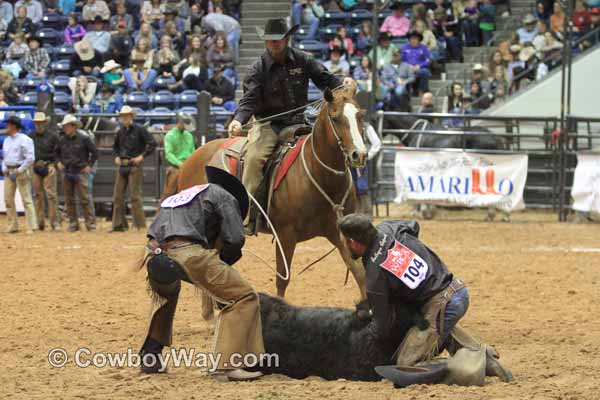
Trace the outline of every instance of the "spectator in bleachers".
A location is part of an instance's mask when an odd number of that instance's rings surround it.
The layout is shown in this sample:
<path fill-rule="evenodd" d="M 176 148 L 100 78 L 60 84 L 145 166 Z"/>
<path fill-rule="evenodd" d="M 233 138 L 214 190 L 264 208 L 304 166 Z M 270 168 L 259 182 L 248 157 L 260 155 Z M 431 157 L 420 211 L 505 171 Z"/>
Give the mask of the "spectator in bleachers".
<path fill-rule="evenodd" d="M 140 29 L 136 36 L 135 35 L 134 41 L 136 45 L 140 38 L 145 38 L 150 41 L 150 45 L 153 49 L 158 47 L 158 41 L 157 37 L 154 32 L 154 30 L 150 24 L 145 22 L 140 25 Z"/>
<path fill-rule="evenodd" d="M 412 11 L 411 22 L 411 26 L 415 27 L 414 26 L 417 21 L 421 21 L 427 25 L 425 26 L 429 26 L 431 25 L 431 21 L 428 14 L 427 9 L 427 8 L 424 3 L 419 3 L 414 5 L 413 4 Z"/>
<path fill-rule="evenodd" d="M 582 48 L 588 48 L 597 45 L 600 41 L 600 32 L 596 32 L 595 34 L 590 34 L 600 28 L 600 8 L 595 7 L 590 10 L 590 22 L 583 34 L 588 35 L 582 44 Z"/>
<path fill-rule="evenodd" d="M 58 9 L 58 4 L 57 0 L 42 0 L 41 2 L 43 9 L 46 13 L 53 13 L 53 14 L 57 13 Z"/>
<path fill-rule="evenodd" d="M 211 95 L 211 103 L 212 105 L 225 107 L 228 111 L 235 111 L 236 105 L 234 99 L 235 93 L 235 89 L 232 83 L 226 78 L 223 75 L 225 68 L 223 64 L 218 64 L 213 67 L 213 75 L 207 84 L 206 89 Z"/>
<path fill-rule="evenodd" d="M 489 89 L 489 82 L 484 77 L 484 68 L 482 64 L 478 63 L 473 66 L 471 74 L 470 84 L 475 82 L 479 84 L 482 93 L 488 93 Z"/>
<path fill-rule="evenodd" d="M 14 40 L 15 35 L 22 32 L 26 39 L 34 35 L 37 29 L 35 25 L 30 18 L 27 17 L 27 9 L 22 6 L 15 8 L 15 18 L 9 23 L 7 31 L 8 35 L 11 40 Z"/>
<path fill-rule="evenodd" d="M 141 13 L 142 21 L 151 24 L 157 30 L 160 22 L 164 18 L 165 4 L 162 4 L 162 0 L 151 0 L 149 1 L 144 1 L 141 9 Z"/>
<path fill-rule="evenodd" d="M 41 22 L 43 15 L 43 10 L 42 6 L 40 2 L 36 0 L 20 0 L 15 3 L 15 9 L 18 9 L 20 7 L 26 7 L 26 13 L 27 17 L 31 19 L 34 24 L 37 24 Z"/>
<path fill-rule="evenodd" d="M 308 33 L 305 39 L 315 39 L 317 36 L 320 19 L 324 17 L 325 12 L 322 6 L 315 0 L 299 0 L 292 5 L 292 17 L 294 25 L 308 25 L 309 27 Z"/>
<path fill-rule="evenodd" d="M 531 14 L 527 14 L 523 19 L 523 23 L 524 27 L 518 28 L 517 32 L 519 39 L 519 44 L 531 43 L 534 39 L 536 35 L 537 37 L 538 32 L 536 28 L 536 21 L 535 17 Z"/>
<path fill-rule="evenodd" d="M 479 16 L 480 18 L 477 0 L 469 0 L 459 13 L 455 5 L 463 3 L 460 1 L 453 1 L 454 14 L 460 19 L 461 26 L 465 37 L 465 46 L 480 46 Z"/>
<path fill-rule="evenodd" d="M 550 14 L 549 10 L 546 7 L 545 3 L 542 1 L 537 1 L 536 6 L 534 11 L 534 15 L 538 21 L 542 21 L 547 25 L 549 24 Z"/>
<path fill-rule="evenodd" d="M 7 25 L 13 20 L 14 14 L 13 6 L 11 2 L 2 0 L 0 2 L 0 17 Z"/>
<path fill-rule="evenodd" d="M 414 26 L 415 30 L 423 35 L 423 39 L 422 43 L 428 48 L 431 54 L 432 59 L 434 60 L 438 59 L 438 45 L 436 37 L 426 24 L 423 19 L 419 19 L 414 22 Z"/>
<path fill-rule="evenodd" d="M 115 89 L 110 85 L 104 84 L 101 88 L 99 93 L 95 96 L 91 106 L 91 111 L 97 113 L 115 113 L 119 112 L 122 106 L 121 96 L 115 94 Z"/>
<path fill-rule="evenodd" d="M 178 10 L 178 17 L 184 20 L 186 20 L 190 15 L 190 2 L 185 0 L 167 0 L 167 6 L 171 5 L 171 6 L 175 7 L 176 10 Z M 233 17 L 233 14 L 232 14 L 226 10 L 228 15 L 232 15 Z"/>
<path fill-rule="evenodd" d="M 350 66 L 348 62 L 344 59 L 342 59 L 342 55 L 344 54 L 344 50 L 336 45 L 329 53 L 329 59 L 323 63 L 324 67 L 331 73 L 342 77 L 349 76 L 350 70 Z"/>
<path fill-rule="evenodd" d="M 21 60 L 25 55 L 28 52 L 29 48 L 25 42 L 25 38 L 22 32 L 19 32 L 15 37 L 8 47 L 6 53 L 6 58 L 9 60 Z"/>
<path fill-rule="evenodd" d="M 145 38 L 141 38 L 136 44 L 132 52 L 131 57 L 135 59 L 143 58 L 145 61 L 144 68 L 151 68 L 153 64 L 154 56 L 154 50 L 150 46 L 149 41 Z"/>
<path fill-rule="evenodd" d="M 58 0 L 58 5 L 57 3 L 58 11 L 63 15 L 68 15 L 75 11 L 76 1 L 74 0 Z"/>
<path fill-rule="evenodd" d="M 512 87 L 513 76 L 514 78 L 515 74 L 515 69 L 519 68 L 518 69 L 522 71 L 525 69 L 525 62 L 520 59 L 519 55 L 521 51 L 521 46 L 515 44 L 510 47 L 511 57 L 512 55 L 512 61 L 508 64 L 507 69 L 507 80 Z"/>
<path fill-rule="evenodd" d="M 587 26 L 590 22 L 590 14 L 585 4 L 582 0 L 576 0 L 573 18 L 574 27 L 573 25 L 573 31 L 577 34 L 584 32 Z"/>
<path fill-rule="evenodd" d="M 86 33 L 87 34 L 83 37 L 91 43 L 93 48 L 97 51 L 103 56 L 108 53 L 109 49 L 110 41 L 111 37 L 110 33 L 106 30 L 105 25 L 105 20 L 98 14 L 94 19 L 93 26 L 94 30 Z"/>
<path fill-rule="evenodd" d="M 483 92 L 481 85 L 479 81 L 471 81 L 469 89 L 469 94 L 472 101 L 470 109 L 471 113 L 478 114 L 483 110 L 487 109 L 490 105 L 490 101 L 488 95 Z"/>
<path fill-rule="evenodd" d="M 496 96 L 497 89 L 501 86 L 507 88 L 508 84 L 506 76 L 506 68 L 502 65 L 497 65 L 491 73 L 491 79 L 489 85 L 490 89 L 490 93 Z"/>
<path fill-rule="evenodd" d="M 447 51 L 446 58 L 449 61 L 460 62 L 462 55 L 462 49 L 458 29 L 458 24 L 456 20 L 448 20 L 449 16 L 448 11 L 441 6 L 433 12 L 433 32 L 438 40 L 445 42 Z M 452 14 L 450 18 L 455 18 Z"/>
<path fill-rule="evenodd" d="M 373 30 L 372 26 L 371 21 L 366 20 L 361 22 L 360 32 L 356 40 L 356 45 L 357 53 L 361 55 L 365 53 L 370 50 L 373 44 Z"/>
<path fill-rule="evenodd" d="M 204 63 L 201 58 L 198 54 L 194 54 L 190 56 L 190 64 L 183 70 L 181 82 L 177 82 L 182 85 L 186 89 L 191 89 L 199 91 L 205 90 L 208 79 L 208 71 Z"/>
<path fill-rule="evenodd" d="M 383 68 L 384 65 L 390 63 L 392 59 L 393 53 L 398 49 L 395 45 L 391 43 L 390 35 L 386 32 L 380 32 L 378 39 L 378 45 L 373 49 L 369 53 L 369 57 L 373 59 L 373 52 L 376 51 L 377 53 L 377 65 L 378 69 Z"/>
<path fill-rule="evenodd" d="M 0 91 L 0 107 L 7 107 L 10 105 L 7 102 L 3 91 Z"/>
<path fill-rule="evenodd" d="M 130 67 L 124 71 L 124 75 L 127 86 L 130 91 L 137 91 L 137 90 L 146 92 L 151 88 L 156 78 L 157 74 L 155 70 L 146 66 L 146 60 L 143 55 L 133 56 L 132 54 Z"/>
<path fill-rule="evenodd" d="M 429 89 L 429 79 L 431 75 L 429 68 L 431 60 L 429 51 L 427 47 L 421 43 L 423 36 L 418 32 L 414 31 L 409 34 L 409 43 L 402 47 L 402 61 L 410 66 L 416 78 L 416 82 L 413 86 L 415 91 L 420 95 Z"/>
<path fill-rule="evenodd" d="M 217 32 L 215 36 L 214 42 L 207 52 L 207 61 L 209 66 L 213 68 L 217 65 L 221 65 L 225 68 L 224 74 L 227 78 L 235 80 L 235 60 L 233 52 L 229 47 L 224 32 Z"/>
<path fill-rule="evenodd" d="M 538 58 L 543 58 L 543 49 L 547 43 L 546 34 L 551 35 L 548 31 L 546 23 L 542 21 L 538 20 L 536 26 L 537 34 L 534 38 L 532 42 L 533 45 L 536 49 L 538 53 Z"/>
<path fill-rule="evenodd" d="M 199 34 L 202 30 L 201 26 L 201 22 L 203 15 L 200 8 L 198 4 L 194 3 L 190 8 L 190 12 L 189 16 L 186 20 L 185 32 L 193 34 Z"/>
<path fill-rule="evenodd" d="M 355 67 L 353 73 L 353 77 L 361 91 L 365 91 L 370 92 L 370 88 L 372 83 L 372 74 L 373 72 L 371 59 L 367 55 L 363 55 L 360 60 L 360 64 Z"/>
<path fill-rule="evenodd" d="M 202 40 L 200 35 L 193 35 L 189 41 L 189 45 L 184 51 L 182 59 L 174 68 L 175 75 L 181 77 L 184 71 L 191 63 L 191 59 L 194 55 L 198 56 L 201 62 L 205 62 L 206 58 L 206 50 L 202 44 Z"/>
<path fill-rule="evenodd" d="M 420 106 L 418 110 L 418 113 L 433 113 L 435 112 L 434 101 L 433 93 L 432 93 L 428 91 L 423 94 L 421 98 L 421 102 Z"/>
<path fill-rule="evenodd" d="M 488 64 L 488 71 L 492 74 L 496 71 L 496 67 L 501 66 L 499 67 L 506 68 L 506 64 L 503 58 L 502 52 L 499 50 L 495 50 L 490 56 Z"/>
<path fill-rule="evenodd" d="M 40 40 L 34 36 L 28 39 L 29 50 L 25 55 L 23 63 L 23 69 L 25 72 L 27 78 L 42 77 L 40 78 L 46 77 L 50 62 L 50 58 L 46 50 L 40 46 Z"/>
<path fill-rule="evenodd" d="M 353 42 L 351 38 L 347 37 L 347 32 L 346 27 L 342 26 L 337 28 L 335 38 L 329 41 L 329 50 L 333 49 L 335 45 L 341 45 L 341 47 L 348 56 L 352 56 L 354 53 L 354 46 Z M 337 44 L 336 42 L 334 39 L 337 39 Z"/>
<path fill-rule="evenodd" d="M 559 1 L 555 1 L 554 4 L 553 13 L 550 18 L 550 29 L 553 33 L 562 35 L 565 16 L 561 5 Z"/>
<path fill-rule="evenodd" d="M 17 105 L 19 100 L 19 92 L 11 74 L 5 69 L 0 69 L 0 90 L 4 95 L 5 100 L 11 105 Z"/>
<path fill-rule="evenodd" d="M 167 35 L 170 36 L 173 42 L 173 48 L 179 52 L 183 50 L 185 43 L 185 37 L 183 32 L 178 30 L 176 24 L 172 21 L 166 22 L 165 29 L 163 35 Z"/>
<path fill-rule="evenodd" d="M 125 91 L 125 80 L 123 70 L 121 65 L 117 63 L 113 60 L 109 60 L 105 62 L 100 72 L 101 72 L 103 81 L 103 86 L 110 87 L 114 92 L 121 93 Z"/>
<path fill-rule="evenodd" d="M 479 26 L 481 33 L 483 46 L 487 46 L 493 36 L 496 26 L 496 6 L 492 2 L 492 0 L 481 0 L 479 7 L 480 18 L 479 19 Z"/>
<path fill-rule="evenodd" d="M 120 64 L 125 67 L 129 67 L 129 62 L 130 56 L 133 46 L 133 41 L 131 37 L 127 31 L 126 23 L 124 21 L 120 21 L 117 25 L 117 33 L 112 35 L 110 43 L 110 55 L 106 57 L 110 57 Z"/>
<path fill-rule="evenodd" d="M 221 31 L 225 32 L 228 42 L 234 53 L 236 61 L 239 59 L 239 43 L 241 36 L 241 27 L 238 21 L 227 15 L 223 14 L 223 10 L 221 6 L 217 4 L 214 12 L 207 15 L 202 19 L 202 27 L 212 30 L 214 32 Z"/>
<path fill-rule="evenodd" d="M 71 13 L 68 17 L 68 24 L 64 31 L 64 41 L 69 44 L 73 44 L 83 39 L 86 33 L 85 28 L 78 22 L 78 18 L 77 14 Z"/>
<path fill-rule="evenodd" d="M 390 95 L 390 108 L 394 110 L 409 111 L 409 85 L 412 85 L 416 79 L 414 70 L 412 69 L 410 65 L 402 62 L 402 55 L 400 51 L 395 51 L 391 63 L 384 66 L 381 72 L 381 80 L 388 88 Z"/>
<path fill-rule="evenodd" d="M 393 10 L 393 14 L 385 18 L 384 22 L 380 28 L 380 32 L 386 32 L 395 37 L 402 37 L 406 36 L 410 29 L 410 20 L 404 15 L 404 10 L 400 1 L 395 1 L 389 8 Z"/>
<path fill-rule="evenodd" d="M 165 27 L 168 23 L 172 22 L 175 26 L 177 32 L 183 33 L 185 28 L 185 21 L 178 17 L 179 13 L 176 5 L 168 4 L 165 6 L 164 17 L 159 23 L 159 31 L 163 33 L 165 32 Z"/>
<path fill-rule="evenodd" d="M 0 19 L 0 40 L 3 41 L 5 40 L 7 32 L 8 26 L 6 22 L 2 19 Z"/>
<path fill-rule="evenodd" d="M 157 75 L 166 78 L 175 77 L 173 70 L 173 67 L 180 62 L 180 57 L 177 51 L 172 48 L 172 38 L 168 35 L 163 35 L 160 41 L 160 49 L 154 54 L 153 67 L 157 72 Z"/>
<path fill-rule="evenodd" d="M 96 94 L 97 84 L 95 81 L 88 81 L 87 77 L 83 75 L 76 78 L 71 78 L 68 85 L 71 90 L 72 100 L 72 107 L 75 112 L 90 112 L 90 108 Z"/>
<path fill-rule="evenodd" d="M 118 26 L 119 22 L 124 22 L 127 31 L 130 35 L 134 30 L 134 20 L 132 16 L 127 13 L 127 9 L 124 0 L 122 0 L 117 2 L 116 7 L 116 13 L 110 18 L 109 25 L 109 29 L 113 35 L 118 32 Z"/>
<path fill-rule="evenodd" d="M 74 52 L 71 57 L 70 62 L 71 69 L 73 76 L 86 75 L 92 75 L 96 77 L 100 77 L 100 67 L 102 64 L 102 55 L 92 47 L 91 43 L 87 40 L 82 40 L 74 44 Z"/>
<path fill-rule="evenodd" d="M 82 18 L 85 23 L 96 23 L 97 17 L 104 21 L 109 21 L 111 14 L 109 8 L 104 0 L 87 0 L 86 4 L 83 7 L 82 14 Z"/>
<path fill-rule="evenodd" d="M 443 106 L 443 113 L 463 114 L 465 110 L 464 105 L 464 90 L 463 85 L 457 82 L 453 82 L 450 93 L 445 100 Z"/>

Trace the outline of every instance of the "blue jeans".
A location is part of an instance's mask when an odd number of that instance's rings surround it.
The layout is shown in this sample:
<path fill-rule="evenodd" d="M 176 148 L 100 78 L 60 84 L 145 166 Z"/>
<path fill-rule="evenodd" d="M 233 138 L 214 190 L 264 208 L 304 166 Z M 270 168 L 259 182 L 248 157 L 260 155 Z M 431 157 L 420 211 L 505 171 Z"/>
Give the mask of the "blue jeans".
<path fill-rule="evenodd" d="M 417 80 L 417 87 L 419 92 L 424 92 L 429 90 L 429 80 L 431 77 L 431 73 L 429 69 L 427 68 L 421 68 L 415 73 Z"/>
<path fill-rule="evenodd" d="M 127 86 L 131 90 L 137 90 L 146 91 L 151 88 L 157 76 L 157 72 L 153 69 L 150 70 L 146 78 L 142 83 L 139 88 L 134 80 L 132 73 L 130 69 L 126 69 L 124 72 L 124 76 Z"/>
<path fill-rule="evenodd" d="M 466 313 L 469 307 L 469 296 L 467 288 L 463 288 L 454 293 L 451 299 L 446 306 L 443 318 L 444 323 L 442 332 L 440 332 L 439 317 L 438 318 L 437 328 L 440 336 L 439 343 L 439 350 L 445 349 L 447 344 L 449 335 L 453 328 Z"/>

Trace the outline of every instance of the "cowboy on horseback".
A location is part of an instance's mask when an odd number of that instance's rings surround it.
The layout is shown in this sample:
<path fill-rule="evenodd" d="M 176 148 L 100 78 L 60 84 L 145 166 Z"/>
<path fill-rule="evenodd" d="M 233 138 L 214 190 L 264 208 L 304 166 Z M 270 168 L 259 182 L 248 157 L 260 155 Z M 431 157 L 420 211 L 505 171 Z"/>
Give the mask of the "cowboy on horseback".
<path fill-rule="evenodd" d="M 254 196 L 263 178 L 263 167 L 276 147 L 279 133 L 286 127 L 304 123 L 303 108 L 308 102 L 308 80 L 311 79 L 320 90 L 335 88 L 352 82 L 351 78 L 341 78 L 332 74 L 327 70 L 308 53 L 289 47 L 289 38 L 298 29 L 298 25 L 289 28 L 285 18 L 268 19 L 264 29 L 256 27 L 259 37 L 265 41 L 266 51 L 251 67 L 244 81 L 243 88 L 244 93 L 237 110 L 227 130 L 230 136 L 241 135 L 242 127 L 253 117 L 258 120 L 277 115 L 263 123 L 254 123 L 248 134 L 249 141 L 242 181 L 249 193 Z"/>

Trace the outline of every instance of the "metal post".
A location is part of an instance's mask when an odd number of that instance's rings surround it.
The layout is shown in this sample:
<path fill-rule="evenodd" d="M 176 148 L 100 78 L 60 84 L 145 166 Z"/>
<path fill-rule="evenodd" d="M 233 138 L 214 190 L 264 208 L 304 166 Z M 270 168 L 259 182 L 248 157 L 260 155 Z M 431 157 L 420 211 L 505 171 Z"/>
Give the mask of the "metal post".
<path fill-rule="evenodd" d="M 197 107 L 198 111 L 196 115 L 196 130 L 195 135 L 197 139 L 198 144 L 200 145 L 207 142 L 208 140 L 213 139 L 209 134 L 210 109 L 211 97 L 210 93 L 203 91 L 198 94 Z"/>

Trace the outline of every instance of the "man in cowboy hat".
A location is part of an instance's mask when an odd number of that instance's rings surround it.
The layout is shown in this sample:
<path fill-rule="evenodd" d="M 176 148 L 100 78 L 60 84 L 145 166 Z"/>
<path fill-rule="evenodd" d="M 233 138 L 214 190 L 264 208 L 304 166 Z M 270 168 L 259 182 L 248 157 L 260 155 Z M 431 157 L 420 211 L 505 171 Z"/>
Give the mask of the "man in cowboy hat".
<path fill-rule="evenodd" d="M 261 376 L 261 372 L 249 372 L 243 369 L 251 365 L 239 365 L 232 356 L 237 354 L 241 360 L 247 355 L 259 357 L 264 353 L 259 300 L 255 291 L 232 266 L 242 257 L 241 250 L 245 242 L 243 221 L 248 211 L 248 197 L 245 189 L 235 177 L 218 168 L 206 167 L 207 185 L 194 186 L 164 200 L 161 204 L 161 210 L 148 231 L 147 269 L 149 285 L 158 301 L 154 302 L 148 331 L 141 350 L 143 362 L 142 371 L 148 373 L 165 372 L 165 366 L 157 362 L 164 346 L 171 346 L 173 321 L 182 279 L 204 290 L 216 301 L 220 308 L 215 334 L 213 354 L 220 357 L 216 365 L 209 366 L 214 378 L 220 381 L 254 380 Z"/>
<path fill-rule="evenodd" d="M 75 197 L 77 192 L 83 212 L 87 231 L 96 231 L 96 220 L 90 199 L 88 174 L 92 171 L 92 167 L 98 158 L 98 154 L 96 146 L 90 137 L 78 131 L 82 123 L 73 115 L 67 114 L 60 125 L 65 134 L 60 137 L 56 153 L 58 169 L 63 173 L 63 187 L 69 222 L 68 232 L 74 232 L 80 229 Z"/>
<path fill-rule="evenodd" d="M 465 283 L 450 273 L 441 258 L 418 239 L 420 227 L 416 221 L 385 221 L 375 227 L 367 215 L 349 214 L 340 220 L 339 228 L 345 238 L 354 259 L 362 258 L 366 271 L 367 295 L 374 322 L 374 333 L 383 341 L 394 335 L 395 317 L 394 309 L 398 303 L 415 307 L 429 323 L 427 328 L 415 326 L 411 328 L 394 355 L 398 366 L 410 367 L 420 362 L 428 360 L 446 349 L 452 354 L 462 347 L 471 347 L 475 350 L 484 345 L 480 345 L 461 328 L 457 326 L 458 321 L 464 316 L 469 306 L 469 296 Z M 512 380 L 512 374 L 500 364 L 494 349 L 486 347 L 486 368 L 488 375 L 498 376 L 506 382 Z"/>
<path fill-rule="evenodd" d="M 410 20 L 405 16 L 403 7 L 401 1 L 395 1 L 389 8 L 393 10 L 393 14 L 385 18 L 384 22 L 380 28 L 380 32 L 386 32 L 395 37 L 404 37 L 409 32 L 410 26 Z"/>
<path fill-rule="evenodd" d="M 34 206 L 31 195 L 31 175 L 30 168 L 34 162 L 34 144 L 31 138 L 20 132 L 21 128 L 21 121 L 17 116 L 12 116 L 8 118 L 6 125 L 7 136 L 4 141 L 2 150 L 3 154 L 2 167 L 2 172 L 4 176 L 4 198 L 6 209 L 8 226 L 5 233 L 14 233 L 18 232 L 18 227 L 17 212 L 15 202 L 15 198 L 16 190 L 19 190 L 23 204 L 28 227 L 27 231 L 28 235 L 38 228 Z"/>
<path fill-rule="evenodd" d="M 83 39 L 73 45 L 75 51 L 72 55 L 70 61 L 71 70 L 73 71 L 73 76 L 86 75 L 91 75 L 99 77 L 101 73 L 100 68 L 103 59 L 101 54 L 93 48 L 92 44 L 88 39 Z"/>
<path fill-rule="evenodd" d="M 210 80 L 208 81 L 206 89 L 211 95 L 211 103 L 217 106 L 222 106 L 226 108 L 233 106 L 232 111 L 235 107 L 235 102 L 233 102 L 235 94 L 235 89 L 232 83 L 222 75 L 225 68 L 223 64 L 219 63 L 213 67 L 213 74 Z"/>
<path fill-rule="evenodd" d="M 104 58 L 104 55 L 108 53 L 111 37 L 110 33 L 105 29 L 105 25 L 106 19 L 105 19 L 99 15 L 95 15 L 93 22 L 93 30 L 86 33 L 84 39 L 89 41 L 94 49 L 100 53 Z"/>
<path fill-rule="evenodd" d="M 125 194 L 129 186 L 133 223 L 136 229 L 142 229 L 146 227 L 145 215 L 143 208 L 143 166 L 144 158 L 153 154 L 158 144 L 145 127 L 134 123 L 134 111 L 130 106 L 124 105 L 119 113 L 121 122 L 121 126 L 115 137 L 113 148 L 114 162 L 118 169 L 114 186 L 113 201 L 112 232 L 119 231 L 124 231 L 128 229 L 128 225 L 125 215 Z"/>
<path fill-rule="evenodd" d="M 40 47 L 40 40 L 34 36 L 28 38 L 29 51 L 25 55 L 23 61 L 23 68 L 27 73 L 27 78 L 41 77 L 45 77 L 48 71 L 50 63 L 50 58 L 46 50 Z"/>
<path fill-rule="evenodd" d="M 180 166 L 191 156 L 195 149 L 195 143 L 194 138 L 188 127 L 192 124 L 192 119 L 189 115 L 182 113 L 178 113 L 176 117 L 176 124 L 172 129 L 168 131 L 164 138 L 164 150 L 165 158 L 168 164 L 166 171 L 166 180 L 165 187 L 170 187 L 177 178 Z"/>
<path fill-rule="evenodd" d="M 332 74 L 310 55 L 299 50 L 289 47 L 290 36 L 298 29 L 298 25 L 289 28 L 285 18 L 275 18 L 267 21 L 264 29 L 256 27 L 259 37 L 265 41 L 266 50 L 248 71 L 243 85 L 244 93 L 237 110 L 228 128 L 229 135 L 241 135 L 243 126 L 252 118 L 261 119 L 302 107 L 308 103 L 308 80 L 311 79 L 322 91 L 326 88 L 333 89 L 343 84 L 352 82 L 352 78 L 340 78 Z M 304 122 L 303 110 L 299 109 L 293 113 L 283 115 L 269 122 L 254 124 L 249 133 L 249 141 L 243 178 L 244 185 L 253 196 L 262 180 L 262 168 L 276 147 L 278 134 L 284 127 Z"/>
<path fill-rule="evenodd" d="M 531 14 L 527 14 L 523 19 L 524 27 L 518 28 L 517 32 L 519 39 L 519 44 L 531 43 L 534 39 L 538 32 L 536 28 L 536 18 Z"/>
<path fill-rule="evenodd" d="M 376 47 L 372 49 L 368 54 L 369 58 L 373 59 L 373 52 L 376 51 L 377 53 L 377 63 L 379 69 L 392 62 L 393 54 L 398 50 L 396 46 L 392 43 L 390 35 L 386 32 L 381 32 L 378 36 L 378 43 Z"/>
<path fill-rule="evenodd" d="M 33 183 L 35 207 L 37 215 L 38 228 L 43 231 L 45 227 L 45 211 L 44 196 L 47 202 L 48 216 L 52 230 L 60 230 L 60 225 L 58 215 L 57 178 L 55 166 L 58 143 L 58 135 L 48 125 L 48 117 L 42 112 L 35 112 L 33 120 L 36 129 L 33 137 L 35 152 L 35 162 L 33 168 Z"/>
<path fill-rule="evenodd" d="M 417 31 L 412 31 L 409 35 L 409 43 L 408 43 L 402 47 L 402 61 L 409 65 L 414 73 L 416 78 L 415 89 L 421 97 L 423 93 L 429 90 L 429 78 L 431 77 L 430 66 L 431 60 L 430 53 L 427 47 L 421 43 L 423 39 L 423 35 Z"/>

